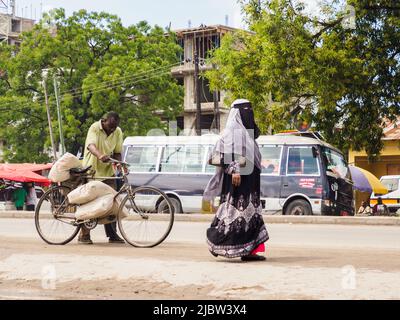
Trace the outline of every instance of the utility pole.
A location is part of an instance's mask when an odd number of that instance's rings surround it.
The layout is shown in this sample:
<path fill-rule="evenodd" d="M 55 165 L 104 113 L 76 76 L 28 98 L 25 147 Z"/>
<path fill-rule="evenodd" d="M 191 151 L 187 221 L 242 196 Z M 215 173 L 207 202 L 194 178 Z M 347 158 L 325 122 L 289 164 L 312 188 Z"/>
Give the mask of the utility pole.
<path fill-rule="evenodd" d="M 60 140 L 61 148 L 61 155 L 64 155 L 65 153 L 65 145 L 63 133 L 62 119 L 62 115 L 61 111 L 60 102 L 59 96 L 58 85 L 55 74 L 53 78 L 54 84 L 54 88 L 57 106 L 58 123 L 59 127 Z"/>
<path fill-rule="evenodd" d="M 48 101 L 48 97 L 47 90 L 46 81 L 47 80 L 43 79 L 43 85 L 45 97 L 45 101 L 47 114 L 49 129 L 50 136 L 51 140 L 52 149 L 53 149 L 54 160 L 57 160 L 57 158 L 55 146 L 53 133 L 52 128 L 50 111 Z"/>
<path fill-rule="evenodd" d="M 220 129 L 220 120 L 219 109 L 218 92 L 219 91 L 215 90 L 213 92 L 214 111 L 214 118 L 215 128 L 219 133 Z M 213 64 L 213 68 L 215 69 L 216 68 L 215 64 Z"/>
<path fill-rule="evenodd" d="M 215 128 L 219 133 L 220 129 L 220 123 L 219 108 L 218 93 L 219 92 L 215 90 L 213 93 L 214 107 L 214 114 Z"/>
<path fill-rule="evenodd" d="M 196 50 L 194 57 L 195 67 L 194 78 L 195 76 L 196 101 L 196 131 L 197 135 L 201 136 L 201 98 L 200 94 L 199 75 L 199 58 Z"/>

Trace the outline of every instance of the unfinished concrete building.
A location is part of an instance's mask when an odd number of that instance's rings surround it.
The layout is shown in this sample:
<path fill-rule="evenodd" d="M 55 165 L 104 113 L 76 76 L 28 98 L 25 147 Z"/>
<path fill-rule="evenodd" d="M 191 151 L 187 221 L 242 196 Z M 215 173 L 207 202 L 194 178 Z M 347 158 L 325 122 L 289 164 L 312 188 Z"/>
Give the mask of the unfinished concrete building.
<path fill-rule="evenodd" d="M 9 4 L 3 0 L 0 0 L 0 42 L 5 41 L 9 44 L 18 46 L 21 42 L 20 35 L 24 32 L 32 30 L 36 21 L 31 19 L 21 17 L 17 17 L 15 13 L 15 1 L 10 1 L 10 4 Z"/>
<path fill-rule="evenodd" d="M 209 83 L 207 79 L 201 76 L 202 72 L 209 70 L 214 66 L 206 63 L 212 50 L 219 47 L 223 36 L 227 33 L 236 31 L 238 29 L 220 25 L 213 26 L 201 26 L 197 28 L 191 28 L 179 30 L 175 30 L 179 43 L 183 49 L 183 54 L 181 58 L 181 65 L 172 68 L 172 74 L 184 88 L 184 111 L 182 117 L 178 118 L 178 126 L 186 131 L 190 134 L 196 134 L 196 117 L 197 107 L 195 80 L 195 52 L 199 59 L 199 80 L 201 109 L 200 124 L 202 130 L 214 130 L 218 131 L 224 128 L 228 114 L 229 109 L 223 102 L 225 96 L 225 92 L 212 92 L 209 87 Z"/>

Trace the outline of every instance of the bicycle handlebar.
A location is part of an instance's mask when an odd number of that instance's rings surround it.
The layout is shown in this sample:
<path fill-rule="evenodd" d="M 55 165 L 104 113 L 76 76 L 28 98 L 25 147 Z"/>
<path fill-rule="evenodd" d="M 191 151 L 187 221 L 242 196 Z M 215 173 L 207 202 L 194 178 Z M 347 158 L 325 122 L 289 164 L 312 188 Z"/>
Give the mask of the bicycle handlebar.
<path fill-rule="evenodd" d="M 110 163 L 118 164 L 122 164 L 121 165 L 129 167 L 130 165 L 128 163 L 121 161 L 111 158 L 109 160 Z"/>

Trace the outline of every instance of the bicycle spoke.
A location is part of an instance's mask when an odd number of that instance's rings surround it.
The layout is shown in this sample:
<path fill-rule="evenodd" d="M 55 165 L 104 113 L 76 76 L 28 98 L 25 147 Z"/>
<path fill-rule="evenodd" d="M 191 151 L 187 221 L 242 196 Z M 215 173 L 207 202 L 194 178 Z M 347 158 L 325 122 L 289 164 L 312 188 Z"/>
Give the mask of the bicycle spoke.
<path fill-rule="evenodd" d="M 74 238 L 79 231 L 79 227 L 74 224 L 75 219 L 74 216 L 68 214 L 71 209 L 66 202 L 66 196 L 71 189 L 64 187 L 53 187 L 44 194 L 39 201 L 35 214 L 35 222 L 36 228 L 43 240 L 51 244 L 65 244 Z"/>
<path fill-rule="evenodd" d="M 140 247 L 149 247 L 154 246 L 162 242 L 168 235 L 172 227 L 173 217 L 172 205 L 166 196 L 158 189 L 150 187 L 142 187 L 135 190 L 135 193 L 127 196 L 121 203 L 121 208 L 124 207 L 129 210 L 129 216 L 125 218 L 118 218 L 119 228 L 124 238 L 132 245 Z M 169 211 L 169 214 L 163 214 L 158 212 L 160 203 L 164 206 L 166 205 L 165 211 Z"/>

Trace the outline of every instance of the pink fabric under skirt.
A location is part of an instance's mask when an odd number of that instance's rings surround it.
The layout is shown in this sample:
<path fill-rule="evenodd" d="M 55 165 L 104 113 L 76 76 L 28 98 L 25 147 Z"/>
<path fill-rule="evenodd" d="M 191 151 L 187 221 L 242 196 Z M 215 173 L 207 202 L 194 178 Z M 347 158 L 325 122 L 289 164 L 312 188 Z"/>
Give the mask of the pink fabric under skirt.
<path fill-rule="evenodd" d="M 265 252 L 265 247 L 264 243 L 262 243 L 251 252 L 251 255 L 254 255 L 258 253 L 259 252 Z"/>

